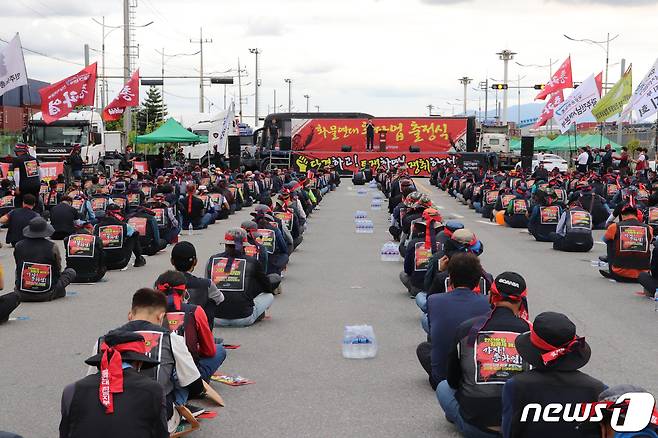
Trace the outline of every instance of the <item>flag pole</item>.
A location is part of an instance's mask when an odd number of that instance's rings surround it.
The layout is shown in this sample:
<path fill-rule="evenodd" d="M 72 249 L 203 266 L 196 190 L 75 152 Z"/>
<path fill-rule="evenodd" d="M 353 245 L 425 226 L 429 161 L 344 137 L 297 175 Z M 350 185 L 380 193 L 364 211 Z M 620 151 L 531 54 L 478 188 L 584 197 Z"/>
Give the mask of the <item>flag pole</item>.
<path fill-rule="evenodd" d="M 21 48 L 21 54 L 27 78 L 26 79 L 27 84 L 28 104 L 28 122 L 26 126 L 27 127 L 32 119 L 32 101 L 31 96 L 30 81 L 29 76 L 27 73 L 27 69 L 25 61 L 23 48 L 22 46 L 22 42 L 20 39 L 20 35 L 18 31 L 16 34 L 18 36 Z M 21 92 L 22 94 L 22 89 Z"/>

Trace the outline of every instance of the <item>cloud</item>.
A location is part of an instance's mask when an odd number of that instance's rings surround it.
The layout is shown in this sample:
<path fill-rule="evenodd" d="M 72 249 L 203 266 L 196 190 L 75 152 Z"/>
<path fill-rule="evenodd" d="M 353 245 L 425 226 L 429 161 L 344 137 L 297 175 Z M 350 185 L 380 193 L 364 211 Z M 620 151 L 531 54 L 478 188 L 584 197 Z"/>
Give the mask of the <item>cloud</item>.
<path fill-rule="evenodd" d="M 421 3 L 423 3 L 431 5 L 449 5 L 463 3 L 469 3 L 473 1 L 474 0 L 421 0 Z"/>
<path fill-rule="evenodd" d="M 245 34 L 249 36 L 281 36 L 286 29 L 282 22 L 276 19 L 267 17 L 257 17 L 249 20 L 246 27 Z"/>
<path fill-rule="evenodd" d="M 60 17 L 64 16 L 73 17 L 86 17 L 90 15 L 89 4 L 74 0 L 58 0 L 56 3 L 48 0 L 25 0 L 21 2 L 3 2 L 2 9 L 2 15 L 6 17 L 17 17 L 40 18 Z M 94 7 L 94 13 L 99 15 L 99 16 L 112 11 L 108 2 L 95 2 Z"/>
<path fill-rule="evenodd" d="M 299 65 L 295 68 L 295 72 L 305 75 L 311 75 L 324 74 L 332 72 L 335 68 L 335 66 L 327 63 L 317 62 L 310 62 L 307 64 Z"/>

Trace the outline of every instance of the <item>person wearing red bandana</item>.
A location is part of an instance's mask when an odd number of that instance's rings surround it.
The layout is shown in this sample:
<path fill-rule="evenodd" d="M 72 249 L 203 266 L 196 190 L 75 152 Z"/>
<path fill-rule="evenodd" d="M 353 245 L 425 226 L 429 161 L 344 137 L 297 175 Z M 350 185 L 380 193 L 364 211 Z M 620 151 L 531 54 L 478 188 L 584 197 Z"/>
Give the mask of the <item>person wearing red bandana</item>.
<path fill-rule="evenodd" d="M 589 436 L 579 429 L 577 422 L 547 422 L 540 418 L 537 422 L 529 421 L 521 422 L 521 416 L 525 406 L 532 402 L 544 407 L 552 403 L 567 404 L 585 403 L 597 400 L 599 395 L 605 388 L 604 383 L 578 370 L 588 363 L 591 356 L 591 349 L 585 338 L 577 336 L 575 324 L 564 314 L 553 312 L 544 312 L 537 316 L 531 326 L 529 331 L 518 336 L 515 341 L 515 346 L 523 361 L 531 365 L 533 370 L 517 374 L 505 383 L 502 395 L 502 434 L 504 438 L 580 438 Z"/>
<path fill-rule="evenodd" d="M 399 276 L 400 280 L 407 290 L 410 295 L 414 298 L 423 288 L 423 284 L 426 272 L 432 255 L 441 249 L 440 245 L 437 241 L 437 235 L 443 228 L 442 217 L 436 209 L 428 208 L 422 214 L 421 218 L 415 222 L 411 230 L 412 233 L 406 247 L 406 252 L 404 256 L 404 268 Z"/>
<path fill-rule="evenodd" d="M 156 367 L 160 363 L 146 354 L 146 347 L 144 337 L 138 333 L 120 330 L 115 330 L 106 334 L 99 353 L 84 361 L 91 366 L 98 367 L 98 372 L 67 386 L 63 391 L 61 405 L 60 438 L 85 438 L 89 437 L 102 438 L 118 437 L 133 438 L 164 438 L 169 436 L 165 414 L 165 400 L 161 386 L 155 381 L 139 371 Z"/>
<path fill-rule="evenodd" d="M 98 212 L 99 221 L 94 228 L 94 235 L 100 237 L 103 242 L 104 252 L 107 268 L 111 270 L 122 269 L 127 266 L 133 253 L 135 257 L 134 267 L 140 267 L 146 265 L 146 260 L 143 256 L 138 233 L 132 226 L 127 223 L 125 215 L 117 204 L 112 203 L 107 206 L 106 212 Z"/>
<path fill-rule="evenodd" d="M 226 358 L 226 351 L 222 345 L 215 344 L 213 333 L 208 323 L 207 315 L 201 306 L 190 304 L 186 286 L 186 278 L 183 273 L 171 270 L 160 275 L 155 283 L 155 289 L 165 294 L 167 301 L 167 312 L 162 326 L 184 337 L 189 351 L 193 358 L 201 376 L 205 381 L 209 381 L 211 376 L 216 372 Z"/>
<path fill-rule="evenodd" d="M 501 398 L 503 386 L 510 378 L 529 369 L 529 365 L 521 359 L 516 349 L 511 346 L 517 335 L 529 331 L 526 295 L 526 283 L 522 276 L 513 272 L 504 272 L 496 277 L 489 298 L 492 308 L 489 314 L 466 321 L 458 327 L 454 347 L 448 356 L 446 379 L 439 384 L 437 390 L 437 397 L 447 419 L 453 423 L 465 437 L 494 437 L 499 436 L 502 409 Z"/>

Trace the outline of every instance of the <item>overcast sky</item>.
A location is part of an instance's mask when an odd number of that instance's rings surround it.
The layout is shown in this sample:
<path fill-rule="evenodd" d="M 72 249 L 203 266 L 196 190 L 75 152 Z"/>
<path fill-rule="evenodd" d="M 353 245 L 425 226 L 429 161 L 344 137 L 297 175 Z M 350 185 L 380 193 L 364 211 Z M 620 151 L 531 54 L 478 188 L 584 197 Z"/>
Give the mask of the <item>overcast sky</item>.
<path fill-rule="evenodd" d="M 249 74 L 243 80 L 245 101 L 244 114 L 254 116 L 254 57 L 247 49 L 257 47 L 263 51 L 260 57 L 260 115 L 273 108 L 273 90 L 277 90 L 277 103 L 287 109 L 288 90 L 283 78 L 292 78 L 293 112 L 306 110 L 304 94 L 309 94 L 311 111 L 318 104 L 321 111 L 362 111 L 378 116 L 410 116 L 427 114 L 427 104 L 434 104 L 442 114 L 451 114 L 453 102 L 456 112 L 460 111 L 463 89 L 457 78 L 467 75 L 474 79 L 469 89 L 469 109 L 478 109 L 478 93 L 471 88 L 487 78 L 502 79 L 504 66 L 495 53 L 503 49 L 513 50 L 519 63 L 545 65 L 556 59 L 554 70 L 571 53 L 576 82 L 604 69 L 605 51 L 594 45 L 566 40 L 563 35 L 604 41 L 607 33 L 620 36 L 610 44 L 610 83 L 619 79 L 621 57 L 633 63 L 635 86 L 658 56 L 658 45 L 654 29 L 658 14 L 658 0 L 238 0 L 138 0 L 135 24 L 155 23 L 136 32 L 141 54 L 137 63 L 143 76 L 160 76 L 161 58 L 156 49 L 172 53 L 194 53 L 200 48 L 189 39 L 199 40 L 199 27 L 212 43 L 204 46 L 205 72 L 237 70 L 238 56 Z M 0 38 L 7 40 L 19 31 L 24 47 L 82 64 L 84 43 L 90 44 L 92 61 L 98 61 L 100 73 L 101 26 L 91 20 L 105 17 L 107 25 L 122 25 L 122 0 L 18 0 L 3 2 L 0 23 Z M 170 114 L 189 123 L 198 109 L 199 81 L 170 79 L 165 85 L 165 98 Z M 34 78 L 53 82 L 77 71 L 81 66 L 26 53 L 27 73 Z M 117 28 L 106 37 L 107 74 L 122 75 L 123 30 Z M 198 75 L 199 55 L 166 59 L 165 74 Z M 522 68 L 510 62 L 510 77 L 526 76 L 521 85 L 546 82 L 549 76 L 548 68 Z M 217 84 L 205 90 L 213 111 L 223 109 L 223 86 Z M 110 80 L 111 99 L 121 86 L 122 80 Z M 521 92 L 522 103 L 532 102 L 534 89 Z M 237 86 L 227 88 L 227 100 L 237 99 Z M 510 105 L 517 103 L 516 90 L 510 95 Z"/>

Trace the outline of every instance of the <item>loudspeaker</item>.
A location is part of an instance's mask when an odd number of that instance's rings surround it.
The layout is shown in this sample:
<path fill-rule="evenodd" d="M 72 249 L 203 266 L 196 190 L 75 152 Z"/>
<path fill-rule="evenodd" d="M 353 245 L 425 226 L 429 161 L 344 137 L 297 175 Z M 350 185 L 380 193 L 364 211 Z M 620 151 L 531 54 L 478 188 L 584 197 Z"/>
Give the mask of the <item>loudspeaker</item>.
<path fill-rule="evenodd" d="M 347 145 L 343 145 L 341 148 L 341 152 L 350 152 L 352 151 L 352 147 Z"/>
<path fill-rule="evenodd" d="M 241 152 L 240 137 L 238 136 L 229 136 L 228 139 L 228 152 L 229 156 L 240 156 Z"/>
<path fill-rule="evenodd" d="M 409 152 L 412 153 L 417 153 L 421 152 L 421 150 L 419 146 L 410 146 L 409 148 Z"/>
<path fill-rule="evenodd" d="M 522 166 L 523 170 L 527 173 L 532 171 L 532 160 L 534 153 L 534 137 L 530 136 L 523 136 L 521 139 L 521 158 Z"/>

